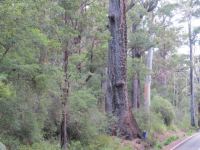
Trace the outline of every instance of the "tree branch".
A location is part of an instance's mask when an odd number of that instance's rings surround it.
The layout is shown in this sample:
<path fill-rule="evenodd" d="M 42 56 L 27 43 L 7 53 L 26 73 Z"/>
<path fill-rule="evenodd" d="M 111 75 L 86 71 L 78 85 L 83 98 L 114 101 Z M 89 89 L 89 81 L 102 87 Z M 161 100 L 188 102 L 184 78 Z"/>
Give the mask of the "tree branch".
<path fill-rule="evenodd" d="M 1 63 L 3 59 L 10 49 L 10 48 L 1 42 L 0 43 L 0 44 L 5 50 L 0 60 L 0 64 Z"/>
<path fill-rule="evenodd" d="M 150 0 L 147 11 L 150 12 L 152 11 L 157 7 L 158 3 L 159 0 L 152 0 L 151 2 Z"/>
<path fill-rule="evenodd" d="M 127 6 L 126 12 L 127 12 L 135 6 L 136 2 L 135 0 L 131 0 L 130 4 Z"/>
<path fill-rule="evenodd" d="M 157 7 L 159 0 L 153 0 L 145 1 L 141 0 L 141 3 L 143 6 L 147 11 L 147 12 L 151 12 L 152 11 Z"/>

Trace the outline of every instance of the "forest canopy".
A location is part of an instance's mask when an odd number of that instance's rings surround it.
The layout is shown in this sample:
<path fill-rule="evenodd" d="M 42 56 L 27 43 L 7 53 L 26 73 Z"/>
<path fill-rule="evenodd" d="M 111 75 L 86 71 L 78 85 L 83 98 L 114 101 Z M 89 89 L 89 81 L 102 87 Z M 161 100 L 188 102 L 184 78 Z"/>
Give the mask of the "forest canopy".
<path fill-rule="evenodd" d="M 104 150 L 160 149 L 188 133 L 195 132 L 200 124 L 200 98 L 199 94 L 200 72 L 199 34 L 200 30 L 199 18 L 200 10 L 200 0 L 194 0 L 100 0 L 0 0 L 0 149 L 7 150 Z M 136 140 L 141 141 L 138 149 Z M 166 138 L 163 140 L 158 138 L 162 135 Z"/>

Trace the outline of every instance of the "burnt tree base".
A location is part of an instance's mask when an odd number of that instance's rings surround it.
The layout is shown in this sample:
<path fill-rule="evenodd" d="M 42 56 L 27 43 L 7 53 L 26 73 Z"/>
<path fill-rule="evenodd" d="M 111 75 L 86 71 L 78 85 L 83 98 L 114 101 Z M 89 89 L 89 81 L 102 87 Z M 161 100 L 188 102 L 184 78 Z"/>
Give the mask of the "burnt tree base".
<path fill-rule="evenodd" d="M 116 136 L 123 139 L 130 140 L 137 138 L 142 138 L 141 130 L 139 128 L 136 121 L 132 115 L 131 113 L 127 112 L 126 113 L 122 115 L 118 121 L 113 125 L 112 132 L 112 136 Z"/>

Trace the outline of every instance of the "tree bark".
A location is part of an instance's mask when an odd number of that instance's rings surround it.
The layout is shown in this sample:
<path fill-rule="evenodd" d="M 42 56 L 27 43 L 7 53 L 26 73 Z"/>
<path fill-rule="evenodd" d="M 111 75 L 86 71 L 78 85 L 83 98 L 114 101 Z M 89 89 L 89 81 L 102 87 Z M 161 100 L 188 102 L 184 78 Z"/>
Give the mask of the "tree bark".
<path fill-rule="evenodd" d="M 195 126 L 195 106 L 194 102 L 195 104 L 194 99 L 194 77 L 193 73 L 194 75 L 193 60 L 193 55 L 192 40 L 192 36 L 191 21 L 191 14 L 189 14 L 188 19 L 188 30 L 189 32 L 188 36 L 189 40 L 190 56 L 190 105 L 191 121 L 191 126 Z"/>
<path fill-rule="evenodd" d="M 111 113 L 115 116 L 117 120 L 116 124 L 112 127 L 113 135 L 118 136 L 122 138 L 128 139 L 132 139 L 135 137 L 140 137 L 140 130 L 134 117 L 131 111 L 129 101 L 128 102 L 127 79 L 127 35 L 126 14 L 125 16 L 126 10 L 126 0 L 109 0 L 109 28 L 111 35 L 111 40 L 109 41 L 108 62 L 108 67 L 107 100 L 107 113 Z"/>
<path fill-rule="evenodd" d="M 200 101 L 198 104 L 198 127 L 200 127 Z"/>
<path fill-rule="evenodd" d="M 141 88 L 139 74 L 137 71 L 133 76 L 132 79 L 132 87 L 131 96 L 132 108 L 136 109 L 140 107 L 141 92 Z"/>
<path fill-rule="evenodd" d="M 67 127 L 68 112 L 67 111 L 67 105 L 69 93 L 69 86 L 70 88 L 69 81 L 69 77 L 68 68 L 69 58 L 68 43 L 66 40 L 63 47 L 63 62 L 64 78 L 64 83 L 62 91 L 63 92 L 62 99 L 62 113 L 61 130 L 61 148 L 62 150 L 66 150 L 68 149 L 67 146 L 68 142 Z M 65 18 L 64 16 L 65 26 L 67 23 L 67 14 L 65 9 Z"/>
<path fill-rule="evenodd" d="M 153 56 L 153 50 L 151 47 L 148 51 L 147 64 L 147 68 L 149 71 L 149 73 L 146 77 L 145 81 L 144 94 L 144 105 L 147 111 L 149 112 L 150 110 L 151 94 L 151 74 L 152 70 Z"/>
<path fill-rule="evenodd" d="M 61 147 L 63 150 L 67 150 L 68 139 L 66 138 L 68 138 L 67 133 L 67 117 L 68 119 L 67 110 L 67 104 L 69 93 L 69 89 L 68 72 L 68 61 L 69 57 L 68 50 L 65 50 L 64 53 L 64 62 L 63 60 L 64 68 L 64 84 L 63 88 L 62 103 L 62 114 L 61 131 Z"/>

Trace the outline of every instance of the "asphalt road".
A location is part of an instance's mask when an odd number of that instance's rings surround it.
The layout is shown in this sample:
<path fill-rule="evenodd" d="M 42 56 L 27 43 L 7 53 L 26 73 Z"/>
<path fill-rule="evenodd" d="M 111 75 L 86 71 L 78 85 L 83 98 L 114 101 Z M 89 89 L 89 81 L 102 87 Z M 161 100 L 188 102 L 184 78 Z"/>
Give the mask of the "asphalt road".
<path fill-rule="evenodd" d="M 200 150 L 200 134 L 199 134 L 195 136 L 181 145 L 174 150 Z"/>

